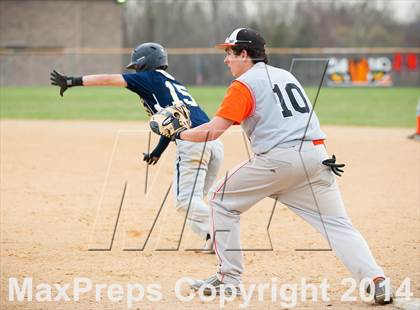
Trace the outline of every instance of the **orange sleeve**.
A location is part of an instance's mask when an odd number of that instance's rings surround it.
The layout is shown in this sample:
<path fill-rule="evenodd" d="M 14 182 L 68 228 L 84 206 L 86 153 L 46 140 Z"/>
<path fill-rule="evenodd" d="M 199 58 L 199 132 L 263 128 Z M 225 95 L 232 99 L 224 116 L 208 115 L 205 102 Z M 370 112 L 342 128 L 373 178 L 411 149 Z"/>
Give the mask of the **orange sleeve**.
<path fill-rule="evenodd" d="M 216 113 L 217 116 L 222 117 L 229 120 L 234 121 L 234 124 L 239 124 L 245 119 L 250 116 L 254 109 L 255 105 L 255 101 L 253 95 L 248 87 L 243 83 L 238 81 L 234 81 L 229 87 L 225 96 L 219 108 Z"/>

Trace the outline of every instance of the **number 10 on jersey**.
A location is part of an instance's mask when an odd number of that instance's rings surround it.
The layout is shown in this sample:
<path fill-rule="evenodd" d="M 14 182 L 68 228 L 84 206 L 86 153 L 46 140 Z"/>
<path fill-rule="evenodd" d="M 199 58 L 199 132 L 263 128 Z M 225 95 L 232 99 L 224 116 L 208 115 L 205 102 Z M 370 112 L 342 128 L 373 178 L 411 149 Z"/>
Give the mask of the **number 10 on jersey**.
<path fill-rule="evenodd" d="M 287 96 L 286 98 L 288 99 L 287 103 L 291 104 L 294 110 L 300 113 L 309 113 L 310 109 L 306 99 L 300 87 L 293 83 L 288 83 L 285 88 Z M 292 111 L 287 106 L 281 91 L 278 85 L 274 84 L 273 92 L 276 94 L 279 100 L 282 112 L 283 117 L 292 117 L 293 115 Z M 296 93 L 299 96 L 304 105 L 300 105 L 295 96 Z"/>

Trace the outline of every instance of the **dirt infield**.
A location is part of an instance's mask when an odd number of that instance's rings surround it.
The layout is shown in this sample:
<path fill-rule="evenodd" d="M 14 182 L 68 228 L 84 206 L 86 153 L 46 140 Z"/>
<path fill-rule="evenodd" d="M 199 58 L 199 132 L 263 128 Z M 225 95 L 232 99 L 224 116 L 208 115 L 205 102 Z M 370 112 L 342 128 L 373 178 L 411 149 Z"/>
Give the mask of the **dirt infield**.
<path fill-rule="evenodd" d="M 216 256 L 187 250 L 201 245 L 187 228 L 182 240 L 180 251 L 156 251 L 156 249 L 176 248 L 184 219 L 174 209 L 169 196 L 148 240 L 148 233 L 171 182 L 174 149 L 173 145 L 162 160 L 148 170 L 148 195 L 144 195 L 146 166 L 141 160 L 141 153 L 148 149 L 148 135 L 145 124 L 108 122 L 1 121 L 1 309 L 124 309 L 131 305 L 127 303 L 128 286 L 135 283 L 143 285 L 146 291 L 144 299 L 133 304 L 133 309 L 215 309 L 221 306 L 219 298 L 204 303 L 197 295 L 191 302 L 183 302 L 175 295 L 175 284 L 183 277 L 204 278 L 216 271 Z M 328 136 L 327 149 L 347 165 L 345 174 L 339 181 L 348 212 L 354 224 L 366 238 L 379 264 L 383 266 L 396 289 L 406 278 L 410 278 L 411 290 L 415 297 L 420 297 L 420 143 L 406 139 L 410 129 L 390 129 L 323 126 Z M 302 290 L 297 291 L 298 300 L 296 308 L 366 309 L 371 303 L 361 302 L 357 288 L 351 294 L 357 301 L 340 301 L 351 284 L 341 283 L 349 274 L 332 252 L 295 251 L 300 248 L 327 248 L 327 243 L 311 227 L 280 204 L 276 209 L 269 229 L 274 251 L 250 251 L 245 253 L 245 285 L 268 283 L 279 288 L 284 284 L 291 284 L 283 296 L 291 296 L 294 283 L 299 288 L 303 279 L 318 286 L 327 278 L 329 302 L 302 300 Z M 266 230 L 273 202 L 267 198 L 244 215 L 241 222 L 243 246 L 247 248 L 270 248 Z M 219 176 L 248 156 L 242 135 L 234 130 L 224 135 L 225 161 Z M 33 292 L 32 301 L 26 296 L 23 301 L 9 300 L 10 278 L 16 278 L 21 288 L 25 277 L 32 278 Z M 256 291 L 251 299 L 249 309 L 279 309 L 288 299 L 272 301 L 271 289 L 266 289 L 261 302 Z M 89 281 L 78 277 L 89 278 L 93 286 L 91 291 L 81 294 L 79 302 L 74 291 L 76 280 L 84 287 Z M 69 301 L 57 295 L 57 286 L 65 286 Z M 227 302 L 226 309 L 239 309 L 243 300 Z M 44 282 L 52 286 L 50 302 L 47 286 L 36 286 Z M 186 296 L 189 292 L 184 284 L 180 292 Z M 111 251 L 88 251 L 108 248 L 112 242 Z M 119 207 L 125 184 L 124 203 Z M 145 251 L 138 251 L 147 239 Z M 117 217 L 119 219 L 114 238 L 113 234 Z M 95 288 L 96 284 L 106 284 L 105 288 Z M 161 285 L 152 291 L 150 284 Z M 137 285 L 135 295 L 141 291 Z"/>

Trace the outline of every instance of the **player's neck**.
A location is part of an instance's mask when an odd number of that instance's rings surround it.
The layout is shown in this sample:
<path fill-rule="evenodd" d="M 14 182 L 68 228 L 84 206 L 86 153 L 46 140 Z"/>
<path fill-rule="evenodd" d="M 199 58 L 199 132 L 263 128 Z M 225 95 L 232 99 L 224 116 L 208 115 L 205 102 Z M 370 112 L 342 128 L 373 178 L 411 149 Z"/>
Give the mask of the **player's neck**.
<path fill-rule="evenodd" d="M 238 77 L 242 75 L 254 66 L 254 63 L 251 61 L 253 60 L 247 59 L 244 63 L 239 72 Z"/>

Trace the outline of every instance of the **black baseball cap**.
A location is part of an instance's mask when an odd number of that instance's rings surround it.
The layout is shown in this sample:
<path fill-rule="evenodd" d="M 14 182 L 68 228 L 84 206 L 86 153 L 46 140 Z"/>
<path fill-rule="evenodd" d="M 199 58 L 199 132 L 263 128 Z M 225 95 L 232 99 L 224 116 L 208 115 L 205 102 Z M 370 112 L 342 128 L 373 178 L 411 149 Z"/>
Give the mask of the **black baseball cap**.
<path fill-rule="evenodd" d="M 235 29 L 229 37 L 227 37 L 224 43 L 218 44 L 215 46 L 216 48 L 227 49 L 225 48 L 241 45 L 245 45 L 250 47 L 259 48 L 264 48 L 266 43 L 263 37 L 256 31 L 250 28 L 239 28 Z"/>

